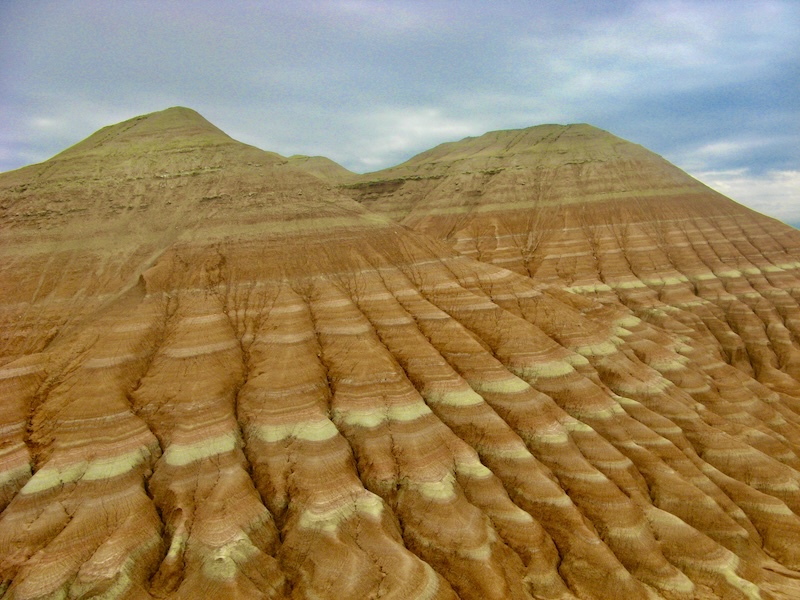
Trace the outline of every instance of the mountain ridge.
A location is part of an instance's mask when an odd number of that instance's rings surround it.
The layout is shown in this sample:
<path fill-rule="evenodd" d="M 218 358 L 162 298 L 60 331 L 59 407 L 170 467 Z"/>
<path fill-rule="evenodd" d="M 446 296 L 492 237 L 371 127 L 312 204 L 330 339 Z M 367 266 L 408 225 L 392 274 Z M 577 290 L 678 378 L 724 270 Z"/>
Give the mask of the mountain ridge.
<path fill-rule="evenodd" d="M 691 184 L 661 158 L 582 126 L 564 128 L 558 138 L 497 159 L 499 133 L 477 143 L 486 154 L 439 163 L 424 177 L 431 154 L 364 187 L 323 179 L 348 175 L 326 160 L 290 156 L 288 159 L 228 140 L 185 109 L 172 109 L 99 132 L 92 142 L 37 166 L 0 175 L 0 594 L 9 599 L 217 597 L 271 600 L 379 597 L 399 600 L 789 600 L 800 595 L 800 233 Z M 391 208 L 411 197 L 403 225 L 390 219 Z M 527 148 L 545 129 L 509 135 Z"/>
<path fill-rule="evenodd" d="M 517 129 L 497 130 L 490 131 L 478 136 L 469 136 L 457 141 L 445 142 L 420 153 L 397 165 L 378 171 L 364 174 L 364 178 L 386 171 L 400 170 L 404 167 L 426 162 L 429 158 L 447 159 L 451 161 L 459 159 L 464 160 L 471 158 L 500 158 L 533 152 L 537 145 L 557 142 L 565 133 L 572 137 L 593 138 L 603 138 L 605 143 L 625 143 L 623 140 L 601 129 L 585 123 L 574 124 L 546 124 Z"/>
<path fill-rule="evenodd" d="M 202 134 L 228 141 L 233 139 L 195 111 L 185 107 L 176 106 L 131 118 L 120 123 L 104 127 L 88 137 L 54 156 L 54 158 L 69 154 L 96 149 L 108 144 L 121 143 L 133 145 L 136 137 L 160 137 L 168 134 L 173 141 L 188 137 L 195 137 Z"/>

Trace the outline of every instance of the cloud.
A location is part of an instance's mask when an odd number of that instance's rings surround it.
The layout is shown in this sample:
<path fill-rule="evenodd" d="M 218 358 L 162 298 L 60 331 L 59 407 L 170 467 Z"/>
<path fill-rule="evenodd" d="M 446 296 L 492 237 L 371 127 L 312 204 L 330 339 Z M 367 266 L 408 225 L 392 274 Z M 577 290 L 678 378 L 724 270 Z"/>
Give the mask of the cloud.
<path fill-rule="evenodd" d="M 370 133 L 368 137 L 357 142 L 362 151 L 359 161 L 361 169 L 372 170 L 396 164 L 421 148 L 427 149 L 445 140 L 450 141 L 460 139 L 467 136 L 480 134 L 485 131 L 480 122 L 475 120 L 454 118 L 446 115 L 439 109 L 428 107 L 397 109 L 389 108 L 376 111 L 366 117 L 366 128 Z"/>
<path fill-rule="evenodd" d="M 800 168 L 800 3 L 786 0 L 630 0 L 611 2 L 542 0 L 538 2 L 415 0 L 384 2 L 349 0 L 221 3 L 197 0 L 190 5 L 177 0 L 123 2 L 42 0 L 36 3 L 8 2 L 0 4 L 0 171 L 45 159 L 107 124 L 174 105 L 190 106 L 237 139 L 282 154 L 323 154 L 357 172 L 388 167 L 439 143 L 490 130 L 520 128 L 542 123 L 587 122 L 643 145 L 693 173 L 743 170 L 754 178 Z"/>
<path fill-rule="evenodd" d="M 791 132 L 787 134 L 775 134 L 770 136 L 758 135 L 736 134 L 720 138 L 710 137 L 706 140 L 700 140 L 694 144 L 679 149 L 673 152 L 673 160 L 683 169 L 690 171 L 728 171 L 745 169 L 758 173 L 785 170 L 787 166 L 796 166 L 798 162 L 791 160 L 794 153 L 793 145 L 797 143 L 797 135 Z"/>
<path fill-rule="evenodd" d="M 707 185 L 736 201 L 764 214 L 771 216 L 790 224 L 800 225 L 800 170 L 784 171 L 770 171 L 760 176 L 755 176 L 746 169 L 736 169 L 734 170 L 699 172 L 692 174 Z"/>
<path fill-rule="evenodd" d="M 329 18 L 335 23 L 346 23 L 348 27 L 374 28 L 379 27 L 382 35 L 391 34 L 409 35 L 418 32 L 441 32 L 441 28 L 446 27 L 452 23 L 447 10 L 443 10 L 445 6 L 429 2 L 375 2 L 371 0 L 337 0 L 323 3 L 310 3 L 307 7 L 311 10 L 315 10 Z"/>
<path fill-rule="evenodd" d="M 523 75 L 543 75 L 552 79 L 552 86 L 566 97 L 592 92 L 595 97 L 622 93 L 629 98 L 665 92 L 669 94 L 735 83 L 754 75 L 773 71 L 779 64 L 792 62 L 786 54 L 787 43 L 800 40 L 797 26 L 797 10 L 783 2 L 688 2 L 658 0 L 626 4 L 628 10 L 595 19 L 577 19 L 561 33 L 554 35 L 539 31 L 520 38 L 517 43 L 521 54 L 536 52 L 532 61 L 527 61 L 534 71 L 520 70 Z"/>

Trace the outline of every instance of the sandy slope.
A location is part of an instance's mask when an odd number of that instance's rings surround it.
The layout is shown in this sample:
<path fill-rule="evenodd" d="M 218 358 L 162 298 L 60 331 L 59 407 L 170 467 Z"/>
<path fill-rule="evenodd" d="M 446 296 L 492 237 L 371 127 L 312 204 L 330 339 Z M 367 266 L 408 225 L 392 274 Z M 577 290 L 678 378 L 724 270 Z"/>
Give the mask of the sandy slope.
<path fill-rule="evenodd" d="M 666 598 L 796 598 L 800 593 L 800 386 L 798 376 L 800 234 L 729 202 L 646 151 L 586 125 L 494 133 L 431 150 L 399 167 L 338 187 L 325 174 L 347 175 L 325 163 L 288 159 L 237 143 L 189 109 L 170 109 L 106 128 L 50 161 L 0 176 L 0 263 L 2 358 L 0 362 L 0 588 L 7 598 Z"/>

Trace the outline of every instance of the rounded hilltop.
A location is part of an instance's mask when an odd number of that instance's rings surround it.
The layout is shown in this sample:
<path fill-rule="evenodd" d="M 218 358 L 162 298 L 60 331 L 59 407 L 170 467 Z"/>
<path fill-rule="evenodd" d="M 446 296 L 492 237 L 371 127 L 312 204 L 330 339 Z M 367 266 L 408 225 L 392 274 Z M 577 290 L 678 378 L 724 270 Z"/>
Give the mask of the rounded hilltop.
<path fill-rule="evenodd" d="M 348 182 L 349 174 L 324 157 L 282 156 L 236 142 L 190 109 L 176 107 L 109 126 L 49 161 L 0 175 L 0 596 L 8 600 L 56 598 L 327 600 L 377 597 L 390 600 L 794 600 L 800 593 L 800 233 L 721 197 L 647 150 L 587 125 L 552 125 L 498 132 L 439 146 L 398 166 Z"/>
<path fill-rule="evenodd" d="M 528 220 L 532 211 L 570 211 L 569 206 L 580 207 L 619 201 L 644 201 L 670 205 L 691 198 L 700 203 L 717 202 L 719 195 L 655 153 L 589 124 L 559 125 L 550 124 L 515 130 L 502 130 L 439 145 L 415 156 L 398 166 L 360 176 L 342 186 L 343 191 L 370 209 L 439 238 L 452 239 L 476 220 L 504 229 L 510 220 Z"/>
<path fill-rule="evenodd" d="M 103 128 L 56 156 L 62 158 L 82 154 L 118 154 L 123 153 L 133 156 L 147 150 L 148 146 L 164 151 L 190 147 L 197 147 L 232 143 L 234 140 L 191 108 L 177 106 L 132 118 Z"/>
<path fill-rule="evenodd" d="M 521 129 L 491 131 L 477 137 L 467 137 L 459 141 L 444 143 L 417 155 L 397 166 L 364 175 L 363 180 L 380 178 L 384 175 L 398 177 L 416 174 L 440 175 L 451 170 L 506 168 L 517 166 L 535 166 L 543 161 L 554 162 L 568 156 L 570 161 L 591 160 L 606 160 L 628 155 L 633 156 L 647 151 L 592 125 L 582 124 L 554 124 L 539 125 Z"/>

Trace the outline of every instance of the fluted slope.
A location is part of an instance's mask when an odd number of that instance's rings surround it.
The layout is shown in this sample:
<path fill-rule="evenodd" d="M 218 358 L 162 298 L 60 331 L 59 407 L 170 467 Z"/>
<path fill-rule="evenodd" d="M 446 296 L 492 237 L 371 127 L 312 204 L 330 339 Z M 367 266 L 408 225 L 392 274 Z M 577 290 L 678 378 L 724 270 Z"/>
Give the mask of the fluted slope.
<path fill-rule="evenodd" d="M 659 199 L 710 193 L 709 189 L 646 149 L 586 124 L 573 125 L 545 125 L 519 130 L 489 132 L 479 137 L 442 144 L 395 167 L 357 177 L 343 189 L 366 206 L 438 237 L 454 237 L 477 218 L 490 215 L 502 219 L 507 213 L 526 208 L 561 208 L 574 204 L 594 204 L 612 199 Z"/>
<path fill-rule="evenodd" d="M 673 330 L 684 329 L 699 345 L 718 346 L 726 361 L 773 389 L 796 394 L 799 363 L 797 285 L 800 266 L 800 235 L 796 230 L 732 202 L 645 149 L 587 125 L 543 126 L 517 131 L 494 132 L 434 148 L 397 167 L 362 177 L 362 181 L 343 189 L 372 210 L 400 219 L 404 224 L 443 241 L 462 254 L 631 311 L 635 316 Z"/>
<path fill-rule="evenodd" d="M 182 108 L 111 127 L 53 161 L 2 176 L 6 265 L 1 269 L 7 348 L 0 370 L 0 507 L 0 585 L 7 598 L 411 598 L 628 599 L 795 598 L 800 592 L 800 407 L 793 357 L 797 349 L 797 267 L 773 262 L 796 248 L 739 227 L 753 268 L 746 272 L 739 241 L 717 247 L 719 260 L 736 260 L 742 276 L 724 275 L 713 261 L 673 284 L 675 266 L 655 251 L 629 259 L 638 243 L 607 254 L 616 263 L 650 260 L 646 278 L 632 272 L 628 300 L 597 283 L 567 277 L 565 265 L 543 281 L 457 252 L 447 245 L 376 216 L 276 156 L 240 145 Z M 708 232 L 702 240 L 687 233 L 686 256 L 706 255 L 719 240 Z M 116 215 L 107 206 L 122 199 L 136 205 Z M 778 381 L 744 365 L 770 365 Z M 731 315 L 741 315 L 735 345 Z M 745 307 L 764 320 L 759 331 Z M 687 283 L 701 286 L 687 301 Z"/>
<path fill-rule="evenodd" d="M 331 191 L 329 186 L 290 165 L 286 158 L 236 142 L 191 109 L 176 107 L 107 127 L 46 162 L 3 174 L 0 184 L 0 216 L 3 228 L 0 267 L 4 292 L 0 314 L 0 357 L 12 358 L 42 349 L 60 329 L 97 310 L 133 283 L 171 244 L 197 239 L 210 240 L 232 235 L 262 236 L 274 240 L 365 213 L 357 204 Z"/>

